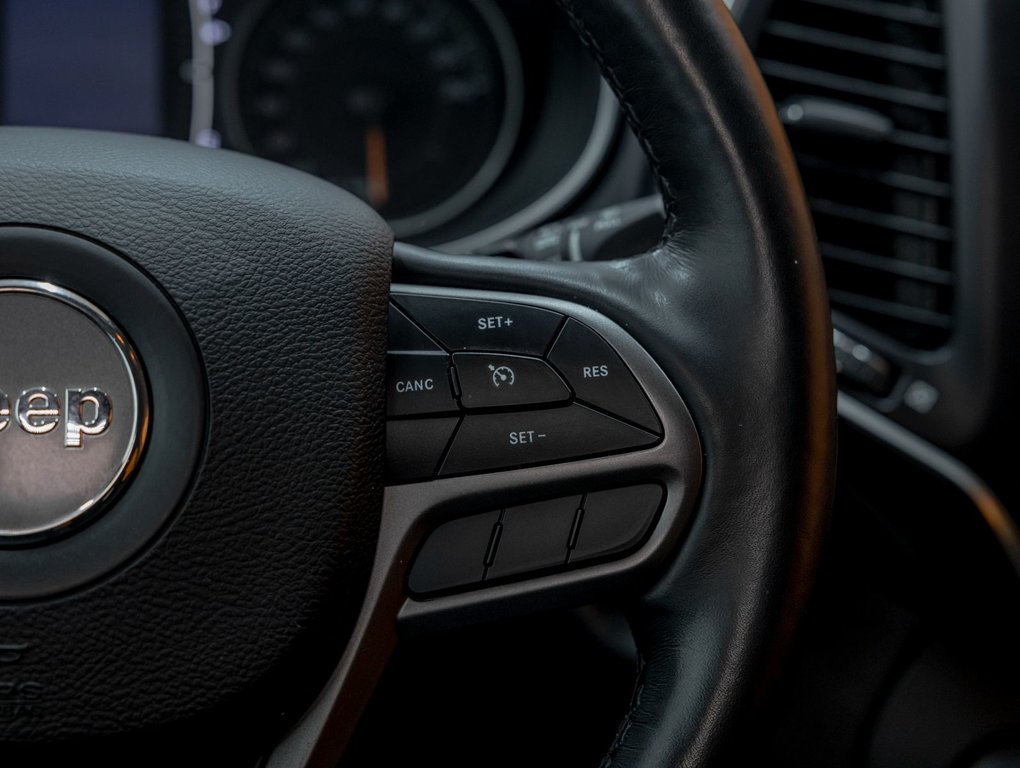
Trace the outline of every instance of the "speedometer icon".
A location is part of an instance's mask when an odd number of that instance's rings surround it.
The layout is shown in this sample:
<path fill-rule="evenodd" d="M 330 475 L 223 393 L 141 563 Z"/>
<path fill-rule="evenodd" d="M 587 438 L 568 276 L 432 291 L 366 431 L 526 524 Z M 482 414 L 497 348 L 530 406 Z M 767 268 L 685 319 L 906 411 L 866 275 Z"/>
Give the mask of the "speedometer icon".
<path fill-rule="evenodd" d="M 515 382 L 515 373 L 513 369 L 507 366 L 499 366 L 497 367 L 490 365 L 489 369 L 492 373 L 491 379 L 494 387 L 498 389 L 504 386 L 513 386 Z"/>

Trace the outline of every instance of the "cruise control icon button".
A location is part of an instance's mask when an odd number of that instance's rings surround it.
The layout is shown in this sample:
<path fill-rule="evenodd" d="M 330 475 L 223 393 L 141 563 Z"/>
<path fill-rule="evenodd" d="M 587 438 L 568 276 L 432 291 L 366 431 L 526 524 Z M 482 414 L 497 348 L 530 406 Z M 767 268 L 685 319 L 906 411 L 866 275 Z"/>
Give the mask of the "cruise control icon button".
<path fill-rule="evenodd" d="M 654 444 L 660 440 L 657 436 L 586 407 L 576 404 L 569 407 L 516 413 L 476 414 L 466 416 L 454 439 L 440 472 L 444 476 L 490 470 L 523 467 L 634 449 Z"/>
<path fill-rule="evenodd" d="M 546 363 L 538 358 L 470 353 L 458 353 L 453 357 L 461 392 L 461 403 L 465 409 L 525 406 L 569 401 L 572 393 L 558 374 Z"/>

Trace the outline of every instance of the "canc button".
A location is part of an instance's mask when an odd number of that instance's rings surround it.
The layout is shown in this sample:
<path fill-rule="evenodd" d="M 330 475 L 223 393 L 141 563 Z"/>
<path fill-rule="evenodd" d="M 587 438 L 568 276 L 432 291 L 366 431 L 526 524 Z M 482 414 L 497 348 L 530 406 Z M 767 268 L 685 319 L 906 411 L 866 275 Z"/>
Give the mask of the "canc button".
<path fill-rule="evenodd" d="M 391 353 L 387 355 L 387 415 L 392 416 L 404 416 L 445 413 L 456 413 L 458 409 L 449 381 L 449 356 L 444 353 L 409 353 L 405 354 Z"/>

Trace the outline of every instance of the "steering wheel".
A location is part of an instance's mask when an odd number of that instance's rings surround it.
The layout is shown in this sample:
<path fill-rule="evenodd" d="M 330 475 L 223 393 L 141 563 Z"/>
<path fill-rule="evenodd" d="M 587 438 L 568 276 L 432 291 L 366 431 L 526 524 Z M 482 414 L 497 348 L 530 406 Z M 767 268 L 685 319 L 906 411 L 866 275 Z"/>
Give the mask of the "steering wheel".
<path fill-rule="evenodd" d="M 334 766 L 400 633 L 613 596 L 628 606 L 642 661 L 634 699 L 604 764 L 648 768 L 712 765 L 780 658 L 809 585 L 832 497 L 836 400 L 830 324 L 820 260 L 795 166 L 767 92 L 727 10 L 719 0 L 561 0 L 562 6 L 611 85 L 660 182 L 668 218 L 660 245 L 649 253 L 619 262 L 557 264 L 446 255 L 394 243 L 386 225 L 360 201 L 321 180 L 254 158 L 160 139 L 49 129 L 0 130 L 0 334 L 0 744 L 13 761 L 102 754 L 105 762 L 241 765 Z"/>

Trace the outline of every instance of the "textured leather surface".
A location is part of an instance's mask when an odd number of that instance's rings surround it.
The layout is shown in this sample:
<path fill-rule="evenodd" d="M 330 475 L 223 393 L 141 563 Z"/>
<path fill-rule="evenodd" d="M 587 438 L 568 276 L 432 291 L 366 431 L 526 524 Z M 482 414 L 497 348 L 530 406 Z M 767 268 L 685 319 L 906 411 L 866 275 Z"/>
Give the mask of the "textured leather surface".
<path fill-rule="evenodd" d="M 644 663 L 631 709 L 604 764 L 648 768 L 725 763 L 724 747 L 737 741 L 735 729 L 778 658 L 807 589 L 831 501 L 835 443 L 835 391 L 830 322 L 822 272 L 811 223 L 791 154 L 758 71 L 722 3 L 714 0 L 563 0 L 561 4 L 599 63 L 658 174 L 669 214 L 663 243 L 651 253 L 625 261 L 589 264 L 508 263 L 501 260 L 431 255 L 419 249 L 397 249 L 395 270 L 402 281 L 504 289 L 563 297 L 596 308 L 617 321 L 643 343 L 680 389 L 697 423 L 705 449 L 705 477 L 699 511 L 675 562 L 634 611 L 633 624 Z"/>
<path fill-rule="evenodd" d="M 18 663 L 0 663 L 0 679 L 36 682 L 41 692 L 31 714 L 14 717 L 0 708 L 0 743 L 62 739 L 143 729 L 233 711 L 241 720 L 248 743 L 270 737 L 274 719 L 322 680 L 342 649 L 362 599 L 378 530 L 382 485 L 385 332 L 392 237 L 386 225 L 363 204 L 335 187 L 290 169 L 226 151 L 210 151 L 167 140 L 73 131 L 0 128 L 0 222 L 48 226 L 77 233 L 115 248 L 153 277 L 176 303 L 194 334 L 207 372 L 211 414 L 205 455 L 188 501 L 165 531 L 134 562 L 83 591 L 43 602 L 0 605 L 0 642 L 26 646 Z M 221 745 L 231 745 L 230 720 L 216 719 Z M 170 413 L 153 414 L 154 435 Z"/>

